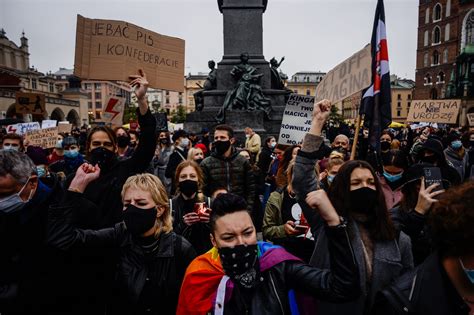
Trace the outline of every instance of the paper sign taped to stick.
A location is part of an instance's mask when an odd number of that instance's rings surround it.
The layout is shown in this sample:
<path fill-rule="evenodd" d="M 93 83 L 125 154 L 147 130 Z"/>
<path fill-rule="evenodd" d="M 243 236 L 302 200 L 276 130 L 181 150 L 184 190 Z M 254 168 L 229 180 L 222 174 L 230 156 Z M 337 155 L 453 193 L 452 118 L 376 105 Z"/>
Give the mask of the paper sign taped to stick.
<path fill-rule="evenodd" d="M 365 47 L 338 65 L 324 76 L 316 88 L 316 103 L 324 99 L 328 99 L 334 104 L 368 87 L 371 83 L 371 65 L 372 61 L 371 52 L 371 46 L 370 44 Z"/>
<path fill-rule="evenodd" d="M 29 145 L 42 147 L 44 149 L 56 147 L 55 146 L 57 142 L 58 134 L 58 127 L 53 127 L 49 128 L 29 131 L 25 134 L 25 140 L 28 141 Z"/>
<path fill-rule="evenodd" d="M 467 116 L 468 121 L 469 125 L 469 126 L 474 127 L 474 113 L 468 113 Z"/>
<path fill-rule="evenodd" d="M 57 123 L 57 120 L 43 120 L 41 126 L 42 129 L 54 127 L 56 127 Z"/>
<path fill-rule="evenodd" d="M 301 95 L 297 94 L 291 94 L 287 102 L 282 121 L 278 143 L 286 145 L 294 145 L 301 143 L 306 133 L 310 130 L 312 118 L 312 114 L 315 100 L 314 96 Z"/>
<path fill-rule="evenodd" d="M 72 124 L 68 123 L 59 122 L 58 125 L 58 132 L 61 133 L 71 133 L 72 128 Z"/>
<path fill-rule="evenodd" d="M 42 115 L 46 112 L 45 105 L 45 95 L 37 93 L 30 93 L 16 92 L 16 103 L 15 105 L 16 113 L 25 114 L 30 114 L 28 113 Z"/>
<path fill-rule="evenodd" d="M 78 15 L 77 19 L 75 59 L 74 74 L 82 78 L 98 80 L 114 80 L 129 81 L 129 75 L 137 74 L 138 69 L 143 69 L 151 87 L 182 92 L 184 88 L 184 66 L 185 44 L 184 40 L 159 34 L 124 21 L 91 19 Z"/>
<path fill-rule="evenodd" d="M 457 120 L 458 114 L 461 107 L 461 100 L 413 100 L 407 117 L 407 122 L 431 122 L 451 124 L 455 124 Z"/>
<path fill-rule="evenodd" d="M 20 123 L 12 125 L 7 126 L 7 132 L 10 133 L 15 133 L 21 135 L 27 134 L 25 133 L 28 132 L 28 131 L 40 129 L 40 124 L 37 122 L 31 122 L 27 123 Z"/>
<path fill-rule="evenodd" d="M 103 108 L 102 115 L 102 120 L 103 122 L 121 126 L 123 123 L 123 114 L 125 106 L 125 98 L 121 97 L 113 96 L 109 96 L 107 99 L 106 104 Z"/>

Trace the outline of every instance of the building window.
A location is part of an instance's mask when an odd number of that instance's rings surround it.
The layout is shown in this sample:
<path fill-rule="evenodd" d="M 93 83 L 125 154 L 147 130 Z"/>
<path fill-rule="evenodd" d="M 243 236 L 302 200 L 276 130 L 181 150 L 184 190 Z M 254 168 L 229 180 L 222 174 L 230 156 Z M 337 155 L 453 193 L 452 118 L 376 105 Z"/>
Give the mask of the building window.
<path fill-rule="evenodd" d="M 96 101 L 95 103 L 96 105 L 96 109 L 102 109 L 102 103 L 100 101 Z"/>
<path fill-rule="evenodd" d="M 411 102 L 407 102 L 407 108 L 409 109 L 411 105 Z"/>
<path fill-rule="evenodd" d="M 436 88 L 433 88 L 430 93 L 431 99 L 437 99 L 438 97 L 438 92 Z"/>
<path fill-rule="evenodd" d="M 398 94 L 397 96 L 397 100 L 401 100 L 402 99 L 401 94 Z"/>
<path fill-rule="evenodd" d="M 427 85 L 431 85 L 432 83 L 432 79 L 430 74 L 429 73 L 425 75 L 424 80 L 424 84 Z"/>
<path fill-rule="evenodd" d="M 402 104 L 401 106 L 401 102 L 397 102 L 397 107 L 400 108 L 401 108 Z"/>
<path fill-rule="evenodd" d="M 101 83 L 95 83 L 94 85 L 95 89 L 100 89 L 101 87 Z"/>
<path fill-rule="evenodd" d="M 183 100 L 182 97 L 179 97 L 178 101 L 179 105 L 182 105 L 183 104 Z"/>
<path fill-rule="evenodd" d="M 448 63 L 448 49 L 446 48 L 443 53 L 443 63 Z"/>
<path fill-rule="evenodd" d="M 433 22 L 436 22 L 441 20 L 442 14 L 442 7 L 439 3 L 435 5 L 433 12 Z"/>
<path fill-rule="evenodd" d="M 429 65 L 428 60 L 429 62 L 429 58 L 428 53 L 425 53 L 424 56 L 424 63 L 423 61 L 424 67 L 428 67 Z"/>
<path fill-rule="evenodd" d="M 444 72 L 440 72 L 438 75 L 437 80 L 438 78 L 438 83 L 445 83 L 445 76 Z"/>
<path fill-rule="evenodd" d="M 428 24 L 429 23 L 430 15 L 430 10 L 431 9 L 427 8 L 425 14 L 425 24 Z"/>
<path fill-rule="evenodd" d="M 429 44 L 429 33 L 427 29 L 424 34 L 424 46 L 428 46 Z"/>
<path fill-rule="evenodd" d="M 407 97 L 408 100 L 411 100 L 411 94 L 408 94 Z"/>
<path fill-rule="evenodd" d="M 32 89 L 36 90 L 37 88 L 37 80 L 35 79 L 31 79 L 31 85 Z"/>
<path fill-rule="evenodd" d="M 166 101 L 165 102 L 166 104 L 170 104 L 170 100 L 169 97 L 166 97 Z"/>
<path fill-rule="evenodd" d="M 451 12 L 451 0 L 447 0 L 446 7 L 446 17 L 449 17 Z"/>
<path fill-rule="evenodd" d="M 166 91 L 165 95 L 166 93 L 166 96 L 169 96 L 169 91 Z"/>
<path fill-rule="evenodd" d="M 183 93 L 181 92 L 179 92 L 179 96 L 181 97 Z"/>
<path fill-rule="evenodd" d="M 433 45 L 440 44 L 441 42 L 441 30 L 439 26 L 436 26 L 433 31 L 432 44 Z"/>
<path fill-rule="evenodd" d="M 51 83 L 50 81 L 49 86 L 49 92 L 54 93 L 54 83 Z"/>
<path fill-rule="evenodd" d="M 91 109 L 92 109 L 92 102 L 88 102 L 88 108 Z"/>
<path fill-rule="evenodd" d="M 435 50 L 433 53 L 432 61 L 432 65 L 439 65 L 439 53 Z"/>
<path fill-rule="evenodd" d="M 310 95 L 311 93 L 311 92 L 308 88 L 306 91 L 306 95 Z"/>
<path fill-rule="evenodd" d="M 450 37 L 450 24 L 448 24 L 450 23 L 446 24 L 445 29 L 445 41 L 449 41 Z"/>
<path fill-rule="evenodd" d="M 91 84 L 87 83 L 84 84 L 84 89 L 87 90 L 91 88 Z"/>
<path fill-rule="evenodd" d="M 101 111 L 97 111 L 95 112 L 96 114 L 96 119 L 101 119 Z"/>
<path fill-rule="evenodd" d="M 17 68 L 17 62 L 15 53 L 12 51 L 10 55 L 11 55 L 11 67 L 15 69 Z"/>
<path fill-rule="evenodd" d="M 399 110 L 397 110 L 397 117 L 400 117 L 401 115 L 401 111 Z"/>
<path fill-rule="evenodd" d="M 465 43 L 464 47 L 467 45 L 474 45 L 474 11 L 471 11 L 471 12 L 469 15 L 466 20 L 465 29 L 466 36 L 465 39 Z"/>

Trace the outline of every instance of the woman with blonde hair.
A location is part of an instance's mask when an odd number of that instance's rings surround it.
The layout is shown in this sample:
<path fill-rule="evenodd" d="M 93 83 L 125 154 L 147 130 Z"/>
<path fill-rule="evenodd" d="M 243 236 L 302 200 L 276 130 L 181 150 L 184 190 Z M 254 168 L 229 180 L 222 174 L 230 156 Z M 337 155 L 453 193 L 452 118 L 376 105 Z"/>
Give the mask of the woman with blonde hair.
<path fill-rule="evenodd" d="M 188 151 L 187 160 L 189 161 L 193 161 L 199 164 L 203 161 L 204 157 L 204 154 L 201 148 L 193 147 Z"/>
<path fill-rule="evenodd" d="M 171 215 L 165 188 L 156 176 L 149 174 L 140 174 L 129 177 L 122 188 L 123 216 L 124 220 L 112 227 L 98 230 L 85 230 L 76 228 L 73 224 L 73 216 L 80 211 L 80 206 L 84 191 L 88 185 L 100 176 L 100 167 L 85 163 L 78 170 L 68 189 L 63 202 L 58 206 L 50 208 L 48 234 L 48 244 L 62 250 L 69 250 L 93 248 L 117 248 L 116 290 L 115 299 L 107 309 L 107 314 L 175 314 L 180 288 L 187 266 L 197 255 L 189 242 L 173 232 Z"/>

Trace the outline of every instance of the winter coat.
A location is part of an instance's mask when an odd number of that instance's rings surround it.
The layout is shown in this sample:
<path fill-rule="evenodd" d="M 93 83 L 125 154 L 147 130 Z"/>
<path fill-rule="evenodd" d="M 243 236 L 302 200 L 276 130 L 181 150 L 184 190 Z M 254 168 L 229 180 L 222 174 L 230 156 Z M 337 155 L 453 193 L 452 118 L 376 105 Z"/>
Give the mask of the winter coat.
<path fill-rule="evenodd" d="M 377 295 L 372 314 L 397 315 L 407 314 L 420 315 L 430 314 L 431 315 L 469 315 L 469 307 L 458 293 L 449 279 L 441 263 L 441 258 L 437 251 L 426 259 L 424 263 L 399 278 L 392 284 L 386 288 Z"/>
<path fill-rule="evenodd" d="M 383 175 L 379 176 L 378 175 L 379 180 L 385 199 L 385 201 L 387 209 L 391 209 L 392 208 L 397 204 L 399 203 L 403 195 L 401 191 L 401 189 L 397 188 L 396 189 L 392 189 L 387 181 Z"/>
<path fill-rule="evenodd" d="M 49 206 L 58 202 L 61 198 L 63 191 L 60 180 L 54 173 L 47 178 L 40 179 L 35 193 L 30 201 L 19 211 L 7 214 L 0 211 L 0 313 L 4 314 L 25 312 L 26 315 L 40 312 L 41 308 L 51 303 L 54 287 L 51 286 L 52 282 L 50 264 L 54 260 L 45 245 L 47 225 L 47 218 Z"/>
<path fill-rule="evenodd" d="M 64 202 L 60 206 L 50 208 L 48 235 L 48 244 L 63 250 L 68 250 L 75 247 L 90 248 L 113 248 L 117 257 L 116 284 L 116 293 L 110 309 L 112 314 L 175 314 L 181 283 L 188 265 L 196 256 L 194 249 L 187 241 L 173 232 L 160 234 L 156 249 L 147 254 L 127 230 L 123 221 L 112 227 L 98 230 L 85 230 L 75 228 L 71 221 L 73 212 L 78 210 L 79 200 L 84 197 L 79 193 L 68 191 Z"/>
<path fill-rule="evenodd" d="M 228 192 L 236 194 L 246 199 L 249 209 L 252 209 L 255 195 L 255 188 L 254 175 L 250 163 L 233 148 L 229 158 L 217 155 L 215 152 L 203 160 L 200 165 L 203 171 L 204 177 L 204 193 L 207 195 L 211 195 L 210 187 L 217 185 L 221 186 L 227 189 Z"/>
<path fill-rule="evenodd" d="M 321 301 L 319 307 L 321 313 L 348 314 L 367 314 L 371 307 L 376 293 L 405 271 L 413 268 L 413 261 L 410 240 L 402 231 L 395 240 L 379 241 L 374 241 L 371 282 L 368 286 L 364 249 L 359 228 L 356 222 L 349 218 L 348 226 L 351 231 L 351 243 L 359 270 L 360 275 L 361 295 L 358 300 L 347 303 L 334 304 Z M 293 189 L 303 209 L 306 218 L 314 216 L 314 211 L 306 204 L 305 199 L 308 193 L 317 189 L 318 185 L 314 169 L 317 158 L 311 158 L 311 153 L 315 154 L 323 141 L 322 137 L 307 134 L 304 140 L 302 148 L 296 158 L 293 174 Z M 312 229 L 318 231 L 315 246 L 310 264 L 323 269 L 330 266 L 331 260 L 328 254 L 328 247 L 327 236 L 315 221 L 308 219 L 314 225 Z"/>
<path fill-rule="evenodd" d="M 179 164 L 187 159 L 187 154 L 189 153 L 178 146 L 176 146 L 170 156 L 166 168 L 165 173 L 165 177 L 169 178 L 171 181 L 171 195 L 174 195 L 176 188 L 175 178 L 176 174 L 176 170 Z"/>
<path fill-rule="evenodd" d="M 172 146 L 167 146 L 163 148 L 160 147 L 156 149 L 159 150 L 159 154 L 154 156 L 151 163 L 152 171 L 153 174 L 158 177 L 165 186 L 168 194 L 170 194 L 171 190 L 172 180 L 165 175 L 167 166 L 169 161 L 170 157 L 174 150 Z"/>
<path fill-rule="evenodd" d="M 463 181 L 468 178 L 470 174 L 467 173 L 469 164 L 468 162 L 469 158 L 468 153 L 466 150 L 461 158 L 455 150 L 453 150 L 449 145 L 448 148 L 444 150 L 444 154 L 447 162 L 449 166 L 453 167 L 458 173 L 461 179 L 461 181 Z"/>
<path fill-rule="evenodd" d="M 185 200 L 180 193 L 179 195 L 170 200 L 170 207 L 173 219 L 173 231 L 177 234 L 182 236 L 190 242 L 198 255 L 205 253 L 212 248 L 212 244 L 210 240 L 210 229 L 209 224 L 201 222 L 188 226 L 184 223 L 183 216 L 186 214 L 194 211 L 194 205 L 197 201 L 196 198 L 189 200 Z M 206 198 L 205 201 L 209 208 L 211 203 L 210 198 Z"/>

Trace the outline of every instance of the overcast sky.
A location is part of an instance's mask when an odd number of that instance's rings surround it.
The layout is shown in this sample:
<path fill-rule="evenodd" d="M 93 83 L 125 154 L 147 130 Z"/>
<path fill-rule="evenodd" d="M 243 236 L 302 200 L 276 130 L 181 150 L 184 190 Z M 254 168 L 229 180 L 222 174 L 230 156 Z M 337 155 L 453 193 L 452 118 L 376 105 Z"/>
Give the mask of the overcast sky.
<path fill-rule="evenodd" d="M 36 0 L 0 0 L 0 28 L 4 28 L 9 38 L 18 44 L 23 29 L 29 41 L 30 53 L 30 64 L 42 72 L 57 71 L 60 67 L 73 68 L 74 62 L 75 30 L 77 13 L 89 18 L 124 20 L 159 33 L 184 39 L 186 43 L 186 73 L 202 71 L 207 71 L 207 62 L 210 58 L 220 62 L 223 52 L 222 16 L 218 10 L 217 0 Z M 274 56 L 278 58 L 285 56 L 285 60 L 281 67 L 282 71 L 290 75 L 301 70 L 326 72 L 361 48 L 370 41 L 376 4 L 377 0 L 270 0 L 263 19 L 264 35 L 264 54 L 267 60 Z M 418 8 L 418 0 L 385 0 L 385 8 L 391 72 L 399 76 L 413 79 L 415 74 Z"/>

